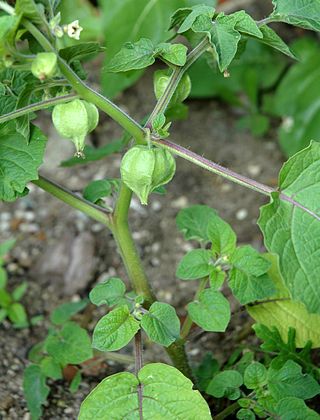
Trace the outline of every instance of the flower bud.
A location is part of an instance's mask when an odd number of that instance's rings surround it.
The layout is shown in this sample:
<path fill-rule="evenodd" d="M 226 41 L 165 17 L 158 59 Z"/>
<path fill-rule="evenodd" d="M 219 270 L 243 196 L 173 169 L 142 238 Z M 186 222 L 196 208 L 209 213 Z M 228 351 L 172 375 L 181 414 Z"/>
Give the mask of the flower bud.
<path fill-rule="evenodd" d="M 80 99 L 76 99 L 72 101 L 64 104 L 55 105 L 52 115 L 53 124 L 61 136 L 71 139 L 74 143 L 77 151 L 76 156 L 83 156 L 83 151 L 85 144 L 86 135 L 95 129 L 98 123 L 99 117 L 98 111 L 95 105 Z"/>
<path fill-rule="evenodd" d="M 175 160 L 168 150 L 157 148 L 150 148 L 147 146 L 138 145 L 130 149 L 124 156 L 122 160 L 120 169 L 123 182 L 134 192 L 137 194 L 142 204 L 147 205 L 149 194 L 158 187 L 168 183 L 174 176 L 176 167 Z"/>
<path fill-rule="evenodd" d="M 189 75 L 185 74 L 179 83 L 177 88 L 170 101 L 170 105 L 174 105 L 182 102 L 189 96 L 191 89 L 191 81 Z M 168 84 L 170 79 L 170 75 L 169 75 L 167 70 L 159 70 L 154 73 L 154 90 L 156 98 L 159 99 L 164 92 Z"/>
<path fill-rule="evenodd" d="M 38 53 L 31 66 L 31 71 L 33 75 L 42 81 L 55 75 L 57 70 L 57 57 L 55 53 L 48 52 L 48 53 L 44 52 L 42 53 Z"/>

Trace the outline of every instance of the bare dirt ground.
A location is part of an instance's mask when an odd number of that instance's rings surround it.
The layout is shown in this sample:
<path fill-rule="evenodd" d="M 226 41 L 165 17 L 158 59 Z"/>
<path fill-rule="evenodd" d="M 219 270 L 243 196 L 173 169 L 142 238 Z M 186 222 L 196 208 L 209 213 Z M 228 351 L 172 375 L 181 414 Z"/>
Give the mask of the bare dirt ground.
<path fill-rule="evenodd" d="M 22 371 L 28 363 L 27 354 L 31 346 L 43 339 L 47 331 L 49 314 L 60 303 L 86 296 L 93 285 L 102 277 L 116 275 L 127 281 L 126 275 L 112 237 L 103 227 L 31 185 L 29 195 L 13 204 L 1 204 L 0 225 L 1 241 L 12 237 L 16 238 L 17 243 L 7 262 L 10 289 L 23 280 L 28 280 L 29 287 L 23 301 L 30 316 L 43 314 L 45 318 L 43 323 L 31 329 L 16 330 L 7 322 L 0 326 L 0 419 L 29 419 L 22 391 Z M 193 204 L 206 204 L 218 210 L 219 214 L 229 222 L 237 232 L 239 243 L 250 243 L 258 249 L 263 249 L 262 236 L 256 224 L 260 206 L 266 202 L 266 198 L 204 171 L 181 159 L 177 159 L 177 173 L 165 196 L 153 195 L 149 207 L 143 207 L 134 198 L 131 211 L 131 227 L 146 270 L 159 299 L 176 306 L 182 316 L 186 303 L 193 297 L 194 282 L 182 282 L 175 278 L 175 269 L 182 255 L 196 244 L 186 243 L 175 226 L 175 218 L 180 209 Z M 246 132 L 239 132 L 236 126 L 236 111 L 216 101 L 189 101 L 189 119 L 175 123 L 172 132 L 172 140 L 225 166 L 270 185 L 275 185 L 283 158 L 278 150 L 275 133 L 263 139 L 256 139 Z M 79 193 L 89 181 L 106 177 L 118 177 L 121 155 L 112 156 L 90 166 L 80 166 L 72 168 L 57 168 L 56 164 L 73 154 L 72 143 L 59 139 L 49 124 L 49 116 L 43 115 L 38 123 L 49 135 L 49 143 L 43 173 Z M 70 394 L 66 381 L 52 382 L 48 405 L 44 409 L 43 419 L 76 419 L 81 401 L 102 377 L 115 371 L 133 366 L 122 366 L 108 360 L 98 372 L 88 372 L 77 393 Z M 208 350 L 223 358 L 222 348 L 224 343 L 231 352 L 235 335 L 239 334 L 247 323 L 247 315 L 236 316 L 226 333 L 216 341 L 217 335 L 209 334 L 204 338 L 198 336 L 188 344 L 192 363 Z M 142 118 L 153 106 L 151 74 L 147 73 L 136 86 L 121 96 L 118 101 L 133 117 Z M 103 145 L 120 134 L 120 130 L 104 116 L 94 140 L 95 145 Z M 149 360 L 163 360 L 166 356 L 155 347 L 148 347 L 144 356 Z M 99 317 L 98 311 L 94 313 L 88 329 L 91 330 Z M 124 352 L 130 355 L 130 348 Z"/>

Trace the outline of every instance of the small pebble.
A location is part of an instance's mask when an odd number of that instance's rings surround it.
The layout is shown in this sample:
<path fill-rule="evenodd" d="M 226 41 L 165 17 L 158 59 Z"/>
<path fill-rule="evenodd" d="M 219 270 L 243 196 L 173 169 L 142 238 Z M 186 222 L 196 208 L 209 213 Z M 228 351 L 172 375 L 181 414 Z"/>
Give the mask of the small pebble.
<path fill-rule="evenodd" d="M 248 215 L 248 213 L 247 209 L 241 209 L 237 211 L 236 216 L 237 220 L 241 221 L 246 219 Z"/>
<path fill-rule="evenodd" d="M 160 211 L 162 207 L 161 202 L 159 201 L 153 201 L 151 204 L 151 209 L 156 212 Z"/>
<path fill-rule="evenodd" d="M 177 199 L 171 202 L 171 207 L 175 208 L 180 209 L 187 207 L 188 203 L 188 198 L 184 196 L 182 196 Z"/>
<path fill-rule="evenodd" d="M 35 233 L 39 231 L 39 227 L 38 224 L 32 223 L 21 223 L 19 226 L 19 230 L 24 233 Z"/>
<path fill-rule="evenodd" d="M 251 164 L 253 165 L 248 165 L 248 171 L 251 176 L 256 176 L 260 174 L 261 172 L 261 167 L 258 165 L 257 165 Z"/>

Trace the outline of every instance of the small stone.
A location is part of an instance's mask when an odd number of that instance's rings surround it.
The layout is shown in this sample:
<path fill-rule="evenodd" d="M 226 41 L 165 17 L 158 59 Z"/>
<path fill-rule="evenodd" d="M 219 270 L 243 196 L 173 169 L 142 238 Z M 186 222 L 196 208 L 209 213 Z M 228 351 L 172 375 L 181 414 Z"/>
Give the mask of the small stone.
<path fill-rule="evenodd" d="M 221 191 L 224 192 L 228 192 L 232 190 L 232 186 L 228 183 L 225 183 L 221 185 Z"/>
<path fill-rule="evenodd" d="M 35 233 L 39 231 L 39 226 L 37 224 L 33 223 L 21 223 L 19 226 L 19 230 L 24 233 Z"/>
<path fill-rule="evenodd" d="M 252 165 L 248 165 L 248 171 L 251 176 L 256 176 L 260 174 L 261 172 L 261 167 L 259 165 L 251 164 Z"/>
<path fill-rule="evenodd" d="M 96 223 L 91 226 L 91 231 L 95 233 L 101 232 L 101 231 L 105 229 L 105 228 L 102 224 L 98 223 Z"/>
<path fill-rule="evenodd" d="M 241 209 L 237 211 L 236 216 L 237 220 L 241 221 L 246 219 L 248 215 L 248 213 L 247 209 Z"/>
<path fill-rule="evenodd" d="M 162 207 L 162 205 L 160 201 L 153 201 L 151 204 L 151 209 L 156 212 L 160 211 Z"/>
<path fill-rule="evenodd" d="M 177 199 L 171 202 L 171 207 L 175 208 L 180 209 L 187 207 L 188 203 L 188 198 L 184 196 L 182 196 Z"/>
<path fill-rule="evenodd" d="M 152 266 L 156 267 L 160 266 L 160 259 L 156 257 L 154 257 L 150 260 L 152 261 L 150 261 Z"/>
<path fill-rule="evenodd" d="M 11 218 L 11 214 L 8 212 L 2 212 L 0 215 L 0 220 L 3 221 L 9 221 Z"/>
<path fill-rule="evenodd" d="M 161 247 L 161 246 L 159 242 L 154 242 L 151 247 L 152 252 L 154 253 L 158 253 L 160 251 Z"/>

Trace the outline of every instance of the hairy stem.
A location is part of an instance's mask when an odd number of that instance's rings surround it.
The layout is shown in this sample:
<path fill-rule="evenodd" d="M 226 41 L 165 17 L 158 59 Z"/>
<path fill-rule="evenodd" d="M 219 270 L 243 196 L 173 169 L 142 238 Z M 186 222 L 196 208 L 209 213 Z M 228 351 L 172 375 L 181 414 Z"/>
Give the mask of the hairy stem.
<path fill-rule="evenodd" d="M 193 322 L 191 318 L 188 314 L 185 320 L 181 329 L 181 333 L 180 335 L 183 340 L 186 340 L 187 336 L 188 336 L 190 331 L 193 324 Z M 195 295 L 194 300 L 198 300 L 200 294 L 205 288 L 207 284 L 208 280 L 207 276 L 206 278 L 201 279 L 198 288 Z"/>
<path fill-rule="evenodd" d="M 94 204 L 88 201 L 65 188 L 43 176 L 39 176 L 39 179 L 32 181 L 35 185 L 59 199 L 74 208 L 82 212 L 97 221 L 104 224 L 105 226 L 110 227 L 110 213 L 101 207 Z"/>
<path fill-rule="evenodd" d="M 78 95 L 72 94 L 60 96 L 43 101 L 36 103 L 34 103 L 1 116 L 0 117 L 0 123 L 2 123 L 19 117 L 26 114 L 48 108 L 55 105 L 67 102 L 74 99 L 78 98 Z"/>
<path fill-rule="evenodd" d="M 140 330 L 136 333 L 135 338 L 135 370 L 136 376 L 137 376 L 142 367 L 143 363 L 142 354 L 142 339 L 141 330 Z M 143 420 L 143 386 L 140 382 L 137 387 L 139 406 L 139 416 L 140 420 Z"/>

